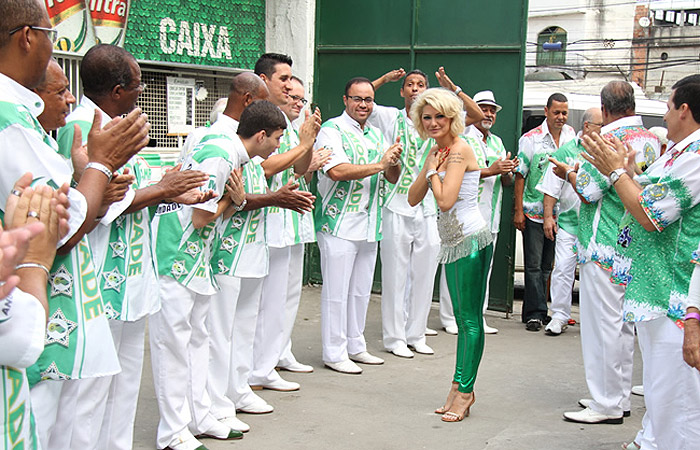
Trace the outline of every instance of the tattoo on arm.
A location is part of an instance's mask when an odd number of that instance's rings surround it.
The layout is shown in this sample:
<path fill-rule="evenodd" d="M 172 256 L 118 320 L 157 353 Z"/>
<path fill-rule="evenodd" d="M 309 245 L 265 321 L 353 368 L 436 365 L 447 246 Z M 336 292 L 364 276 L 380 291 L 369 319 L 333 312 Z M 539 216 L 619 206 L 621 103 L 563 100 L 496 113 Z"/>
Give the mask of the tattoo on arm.
<path fill-rule="evenodd" d="M 460 164 L 464 162 L 464 157 L 460 154 L 456 154 L 454 155 L 450 155 L 448 158 L 447 163 L 450 164 Z"/>

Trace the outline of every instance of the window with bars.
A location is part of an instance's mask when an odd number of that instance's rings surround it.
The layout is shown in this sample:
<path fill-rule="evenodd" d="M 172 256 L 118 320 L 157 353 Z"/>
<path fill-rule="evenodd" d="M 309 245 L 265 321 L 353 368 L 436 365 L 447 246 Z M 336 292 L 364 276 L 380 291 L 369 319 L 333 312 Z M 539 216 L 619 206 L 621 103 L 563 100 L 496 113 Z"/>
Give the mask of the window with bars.
<path fill-rule="evenodd" d="M 142 82 L 146 83 L 146 89 L 140 94 L 137 104 L 148 116 L 151 124 L 150 136 L 156 140 L 156 146 L 147 150 L 157 152 L 178 152 L 186 137 L 168 134 L 167 122 L 166 77 L 179 76 L 195 79 L 197 88 L 206 90 L 206 96 L 200 90 L 200 100 L 195 100 L 195 127 L 204 126 L 209 120 L 211 111 L 216 101 L 220 98 L 228 96 L 230 81 L 235 72 L 222 72 L 210 70 L 198 70 L 194 68 L 182 69 L 153 66 L 141 62 Z M 82 95 L 82 88 L 80 80 L 80 58 L 69 55 L 57 55 L 56 59 L 64 70 L 69 81 L 71 91 L 79 101 Z"/>

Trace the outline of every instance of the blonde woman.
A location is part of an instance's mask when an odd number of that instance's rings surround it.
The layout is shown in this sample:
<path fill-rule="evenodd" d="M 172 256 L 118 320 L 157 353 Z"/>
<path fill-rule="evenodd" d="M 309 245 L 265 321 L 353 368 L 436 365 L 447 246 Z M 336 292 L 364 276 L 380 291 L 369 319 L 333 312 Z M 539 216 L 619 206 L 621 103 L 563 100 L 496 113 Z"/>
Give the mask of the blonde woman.
<path fill-rule="evenodd" d="M 486 286 L 488 266 L 492 253 L 492 237 L 487 224 L 479 212 L 478 205 L 478 185 L 480 172 L 476 158 L 470 146 L 459 136 L 464 127 L 464 115 L 462 103 L 456 95 L 446 89 L 435 88 L 427 90 L 418 97 L 411 108 L 411 118 L 418 132 L 423 139 L 431 138 L 430 143 L 434 143 L 419 175 L 409 189 L 408 202 L 412 205 L 418 204 L 426 194 L 428 189 L 432 190 L 440 211 L 438 218 L 438 228 L 441 240 L 440 261 L 444 266 L 458 328 L 458 341 L 455 370 L 451 388 L 444 406 L 435 411 L 447 422 L 458 422 L 468 415 L 475 400 L 473 388 L 484 345 L 482 309 Z"/>

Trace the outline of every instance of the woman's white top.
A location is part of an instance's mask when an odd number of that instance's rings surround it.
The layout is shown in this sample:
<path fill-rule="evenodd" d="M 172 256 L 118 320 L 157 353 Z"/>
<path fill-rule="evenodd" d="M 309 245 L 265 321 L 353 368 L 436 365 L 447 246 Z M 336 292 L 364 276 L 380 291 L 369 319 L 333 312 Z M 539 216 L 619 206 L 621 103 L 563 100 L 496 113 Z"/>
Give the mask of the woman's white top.
<path fill-rule="evenodd" d="M 478 194 L 480 174 L 480 170 L 465 171 L 456 202 L 448 211 L 439 213 L 437 221 L 439 234 L 441 239 L 441 248 L 438 261 L 443 264 L 450 263 L 478 251 L 492 243 L 493 239 L 487 223 L 479 211 L 478 202 Z M 440 178 L 444 179 L 445 171 L 439 173 Z"/>

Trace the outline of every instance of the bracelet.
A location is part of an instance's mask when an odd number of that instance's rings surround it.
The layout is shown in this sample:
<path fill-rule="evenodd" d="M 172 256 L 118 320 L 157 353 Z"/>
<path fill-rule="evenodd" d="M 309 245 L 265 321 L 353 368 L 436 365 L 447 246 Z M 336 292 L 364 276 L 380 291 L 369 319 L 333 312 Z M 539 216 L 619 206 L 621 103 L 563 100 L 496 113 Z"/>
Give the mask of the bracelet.
<path fill-rule="evenodd" d="M 577 173 L 577 172 L 574 168 L 570 168 L 566 171 L 565 176 L 565 181 L 570 183 L 569 179 L 569 175 L 572 173 Z"/>
<path fill-rule="evenodd" d="M 460 86 L 456 86 L 456 88 L 454 92 L 455 95 L 458 95 L 461 91 L 462 93 L 462 88 Z"/>
<path fill-rule="evenodd" d="M 240 205 L 236 206 L 235 204 L 233 205 L 234 209 L 236 212 L 240 212 L 246 207 L 247 203 L 247 199 L 245 197 L 243 201 Z"/>
<path fill-rule="evenodd" d="M 687 313 L 684 318 L 685 322 L 686 321 L 689 319 L 694 319 L 700 321 L 700 313 L 696 313 L 692 312 L 691 313 Z"/>
<path fill-rule="evenodd" d="M 88 169 L 94 169 L 98 170 L 107 176 L 108 180 L 108 182 L 111 182 L 113 176 L 113 172 L 106 166 L 100 163 L 96 162 L 88 162 L 85 167 L 86 171 Z"/>
<path fill-rule="evenodd" d="M 50 276 L 49 269 L 45 266 L 39 263 L 23 263 L 16 266 L 16 270 L 26 268 L 41 268 L 46 274 L 48 278 Z"/>
<path fill-rule="evenodd" d="M 429 188 L 432 189 L 432 185 L 431 178 L 433 175 L 437 175 L 439 173 L 435 170 L 430 170 L 426 173 L 425 177 Z"/>

